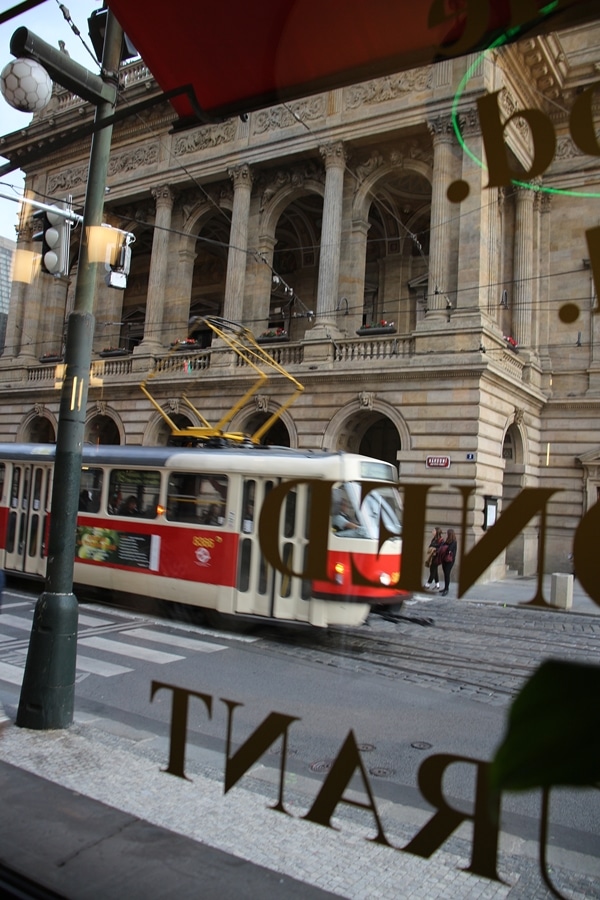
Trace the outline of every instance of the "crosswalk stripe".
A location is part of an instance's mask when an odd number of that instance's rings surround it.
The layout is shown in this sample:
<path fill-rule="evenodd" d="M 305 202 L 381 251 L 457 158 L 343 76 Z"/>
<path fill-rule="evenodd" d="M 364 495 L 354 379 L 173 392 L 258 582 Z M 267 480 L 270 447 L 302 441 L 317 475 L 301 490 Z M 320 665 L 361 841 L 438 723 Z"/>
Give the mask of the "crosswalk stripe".
<path fill-rule="evenodd" d="M 162 651 L 140 647 L 100 637 L 91 637 L 79 639 L 79 645 L 138 659 L 154 662 L 160 664 L 164 664 L 184 659 L 184 657 Z"/>
<path fill-rule="evenodd" d="M 79 624 L 91 627 L 98 626 L 115 625 L 113 618 L 111 620 L 79 613 L 78 618 Z"/>
<path fill-rule="evenodd" d="M 0 626 L 5 625 L 22 630 L 31 631 L 32 623 L 31 621 L 15 615 L 1 613 L 0 622 Z"/>
<path fill-rule="evenodd" d="M 0 662 L 0 680 L 14 684 L 22 685 L 24 671 L 23 668 Z"/>
<path fill-rule="evenodd" d="M 141 639 L 158 643 L 166 644 L 184 649 L 189 649 L 208 653 L 226 649 L 226 646 L 176 635 L 159 633 L 145 628 L 133 628 L 120 633 L 125 634 L 132 635 Z"/>
<path fill-rule="evenodd" d="M 77 670 L 106 677 L 110 677 L 127 673 L 133 671 L 131 668 L 100 660 L 84 656 L 78 654 L 76 665 Z"/>

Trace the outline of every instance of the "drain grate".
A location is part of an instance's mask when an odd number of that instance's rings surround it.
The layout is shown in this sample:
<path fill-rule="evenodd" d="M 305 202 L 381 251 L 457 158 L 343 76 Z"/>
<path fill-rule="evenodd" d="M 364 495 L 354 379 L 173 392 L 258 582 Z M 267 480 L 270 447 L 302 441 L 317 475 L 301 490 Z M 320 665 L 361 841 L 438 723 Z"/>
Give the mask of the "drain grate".
<path fill-rule="evenodd" d="M 387 777 L 391 776 L 395 774 L 395 770 L 383 767 L 373 767 L 369 769 L 369 773 L 375 777 Z"/>
<path fill-rule="evenodd" d="M 309 767 L 311 771 L 316 772 L 326 772 L 330 770 L 333 764 L 333 760 L 325 759 L 312 763 Z"/>
<path fill-rule="evenodd" d="M 429 749 L 432 747 L 432 744 L 424 741 L 416 741 L 411 743 L 411 747 L 422 750 Z"/>
<path fill-rule="evenodd" d="M 363 743 L 357 745 L 358 750 L 362 752 L 370 752 L 375 750 L 376 749 L 375 745 L 368 743 Z"/>

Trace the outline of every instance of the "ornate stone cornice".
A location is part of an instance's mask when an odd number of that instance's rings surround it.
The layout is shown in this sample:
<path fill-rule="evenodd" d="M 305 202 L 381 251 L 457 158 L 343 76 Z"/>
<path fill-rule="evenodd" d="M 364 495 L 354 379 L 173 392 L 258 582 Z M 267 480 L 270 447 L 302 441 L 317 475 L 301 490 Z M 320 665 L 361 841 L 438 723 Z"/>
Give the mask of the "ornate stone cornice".
<path fill-rule="evenodd" d="M 422 91 L 431 88 L 433 68 L 431 66 L 411 70 L 401 73 L 376 79 L 349 87 L 344 90 L 344 105 L 346 109 L 354 109 L 362 105 L 377 104 L 397 99 L 400 95 L 415 91 Z"/>
<path fill-rule="evenodd" d="M 321 94 L 297 102 L 271 107 L 253 114 L 252 119 L 252 130 L 254 134 L 262 134 L 270 131 L 274 131 L 324 119 L 327 111 L 327 95 Z"/>
<path fill-rule="evenodd" d="M 159 142 L 134 148 L 129 150 L 111 155 L 108 166 L 108 177 L 133 171 L 143 166 L 153 165 L 157 163 L 159 158 Z"/>
<path fill-rule="evenodd" d="M 555 99 L 559 97 L 564 86 L 569 69 L 569 65 L 557 36 L 553 34 L 530 36 L 517 43 L 517 51 L 527 69 L 527 77 L 535 89 L 536 93 L 543 95 L 549 99 Z"/>
<path fill-rule="evenodd" d="M 134 148 L 118 153 L 112 154 L 109 161 L 107 176 L 113 177 L 123 173 L 128 173 L 144 166 L 154 165 L 158 162 L 159 154 L 159 144 L 157 142 L 152 144 Z M 88 164 L 77 165 L 58 173 L 51 174 L 48 179 L 48 194 L 54 194 L 72 191 L 78 187 L 87 184 Z"/>
<path fill-rule="evenodd" d="M 233 141 L 236 135 L 237 124 L 235 120 L 231 119 L 224 122 L 192 130 L 176 138 L 174 145 L 174 156 L 181 156 L 211 148 Z"/>

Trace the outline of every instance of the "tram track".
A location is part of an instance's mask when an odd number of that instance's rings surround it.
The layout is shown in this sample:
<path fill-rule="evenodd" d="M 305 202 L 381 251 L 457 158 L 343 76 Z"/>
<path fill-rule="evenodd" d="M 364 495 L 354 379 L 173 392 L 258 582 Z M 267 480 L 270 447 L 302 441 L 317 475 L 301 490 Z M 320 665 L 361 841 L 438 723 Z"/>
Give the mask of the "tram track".
<path fill-rule="evenodd" d="M 427 606 L 432 627 L 422 629 L 422 617 L 408 615 L 397 616 L 396 622 L 385 616 L 380 623 L 372 616 L 365 628 L 330 628 L 326 635 L 270 633 L 269 640 L 281 652 L 310 659 L 314 663 L 343 668 L 362 673 L 414 682 L 422 686 L 454 693 L 463 692 L 474 699 L 503 705 L 510 700 L 543 660 L 551 656 L 586 662 L 596 658 L 598 643 L 598 626 L 586 620 L 566 623 L 542 610 L 511 608 L 502 610 L 490 604 L 452 604 L 433 601 Z"/>

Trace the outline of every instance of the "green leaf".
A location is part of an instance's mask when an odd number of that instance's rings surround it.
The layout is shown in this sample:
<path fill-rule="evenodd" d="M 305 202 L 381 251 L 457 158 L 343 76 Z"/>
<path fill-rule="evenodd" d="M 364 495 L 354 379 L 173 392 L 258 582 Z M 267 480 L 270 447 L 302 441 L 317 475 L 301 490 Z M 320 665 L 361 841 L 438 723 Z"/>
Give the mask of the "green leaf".
<path fill-rule="evenodd" d="M 590 785 L 600 781 L 600 667 L 551 659 L 543 663 L 521 690 L 513 702 L 509 713 L 507 732 L 491 764 L 491 785 L 500 790 L 523 790 L 538 787 L 565 785 L 575 786 Z"/>

